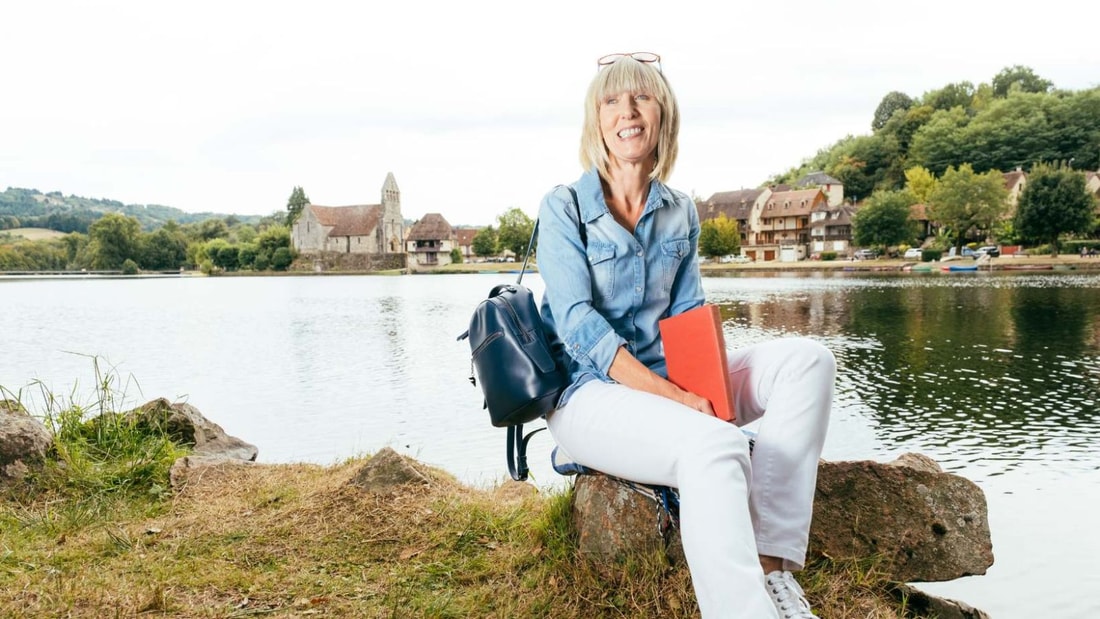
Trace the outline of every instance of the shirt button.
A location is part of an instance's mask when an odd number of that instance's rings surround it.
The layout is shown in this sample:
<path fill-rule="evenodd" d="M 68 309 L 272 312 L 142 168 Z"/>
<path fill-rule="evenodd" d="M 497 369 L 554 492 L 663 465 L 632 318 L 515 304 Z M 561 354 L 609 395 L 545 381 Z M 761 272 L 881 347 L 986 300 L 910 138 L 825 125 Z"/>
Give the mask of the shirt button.
<path fill-rule="evenodd" d="M 642 291 L 642 287 L 638 286 L 635 288 L 636 292 L 640 292 Z"/>
<path fill-rule="evenodd" d="M 636 254 L 638 257 L 642 257 L 644 253 L 642 250 L 638 250 Z"/>

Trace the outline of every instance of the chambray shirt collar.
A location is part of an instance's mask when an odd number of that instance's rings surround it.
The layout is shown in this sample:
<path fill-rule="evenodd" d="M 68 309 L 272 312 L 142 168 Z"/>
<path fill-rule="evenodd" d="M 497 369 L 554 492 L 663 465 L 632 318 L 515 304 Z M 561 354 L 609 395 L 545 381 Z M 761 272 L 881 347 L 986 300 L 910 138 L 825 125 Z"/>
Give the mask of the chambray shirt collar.
<path fill-rule="evenodd" d="M 584 173 L 576 183 L 574 188 L 577 191 L 581 215 L 584 222 L 588 223 L 609 212 L 604 198 L 601 180 L 595 167 Z M 643 216 L 655 209 L 672 203 L 674 198 L 667 186 L 656 180 L 651 180 L 645 208 L 643 212 Z"/>

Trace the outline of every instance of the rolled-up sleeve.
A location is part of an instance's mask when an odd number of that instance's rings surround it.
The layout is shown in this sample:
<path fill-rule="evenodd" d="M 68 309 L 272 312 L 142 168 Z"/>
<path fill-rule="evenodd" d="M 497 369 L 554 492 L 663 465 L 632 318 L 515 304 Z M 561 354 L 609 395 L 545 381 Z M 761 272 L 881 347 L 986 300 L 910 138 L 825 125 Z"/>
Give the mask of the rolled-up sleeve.
<path fill-rule="evenodd" d="M 545 196 L 540 207 L 537 262 L 540 274 L 545 284 L 544 299 L 549 306 L 555 330 L 569 356 L 582 366 L 606 376 L 617 351 L 626 341 L 615 332 L 612 326 L 593 306 L 592 276 L 589 269 L 587 248 L 581 238 L 577 207 L 573 203 L 573 197 L 565 187 L 559 187 Z"/>

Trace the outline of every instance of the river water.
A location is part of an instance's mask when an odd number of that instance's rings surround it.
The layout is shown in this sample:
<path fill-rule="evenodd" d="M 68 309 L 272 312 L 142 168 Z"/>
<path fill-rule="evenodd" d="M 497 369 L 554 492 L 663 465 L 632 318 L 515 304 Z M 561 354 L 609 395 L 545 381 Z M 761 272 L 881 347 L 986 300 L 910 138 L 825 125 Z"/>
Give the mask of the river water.
<path fill-rule="evenodd" d="M 1100 614 L 1100 570 L 1092 564 L 1100 552 L 1100 536 L 1092 532 L 1100 486 L 1100 274 L 931 273 L 927 274 L 788 273 L 704 278 L 708 300 L 721 306 L 728 345 L 738 346 L 789 334 L 816 338 L 835 352 L 839 378 L 824 458 L 889 460 L 907 451 L 921 452 L 982 486 L 988 501 L 996 562 L 987 575 L 919 586 L 933 593 L 963 600 L 997 617 L 1090 617 Z M 57 395 L 89 400 L 95 383 L 94 365 L 109 372 L 124 400 L 137 404 L 157 396 L 190 403 L 229 432 L 259 447 L 260 461 L 332 463 L 390 446 L 480 486 L 506 478 L 503 430 L 491 428 L 477 390 L 469 384 L 469 348 L 455 339 L 491 286 L 515 275 L 475 275 L 70 279 L 0 279 L 0 385 L 36 409 L 44 388 Z M 532 471 L 540 486 L 563 485 L 548 465 L 550 440 L 544 433 L 531 442 Z M 541 295 L 539 276 L 529 274 L 524 281 Z"/>

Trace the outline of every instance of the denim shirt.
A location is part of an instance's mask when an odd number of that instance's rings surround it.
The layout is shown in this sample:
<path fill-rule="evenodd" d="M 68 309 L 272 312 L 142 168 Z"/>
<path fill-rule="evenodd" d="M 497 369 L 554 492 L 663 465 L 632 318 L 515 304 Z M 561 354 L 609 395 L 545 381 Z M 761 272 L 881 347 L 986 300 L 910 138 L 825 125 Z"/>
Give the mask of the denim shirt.
<path fill-rule="evenodd" d="M 613 359 L 622 346 L 655 373 L 668 377 L 657 320 L 700 306 L 704 300 L 696 251 L 700 229 L 696 207 L 689 197 L 653 179 L 644 209 L 632 235 L 614 219 L 605 201 L 600 178 L 592 169 L 573 184 L 579 203 L 579 212 L 587 234 L 587 244 L 581 239 L 577 208 L 567 187 L 559 186 L 546 195 L 540 206 L 537 263 L 545 288 L 540 311 L 559 363 L 569 371 L 570 383 L 558 402 L 562 407 L 577 388 L 592 379 L 615 382 L 607 375 Z"/>

